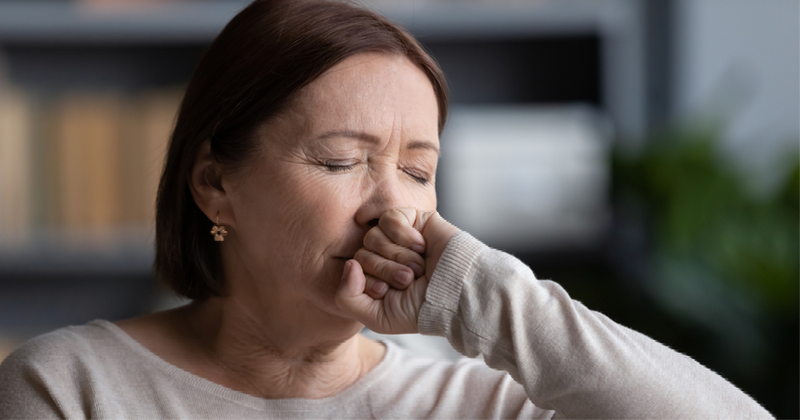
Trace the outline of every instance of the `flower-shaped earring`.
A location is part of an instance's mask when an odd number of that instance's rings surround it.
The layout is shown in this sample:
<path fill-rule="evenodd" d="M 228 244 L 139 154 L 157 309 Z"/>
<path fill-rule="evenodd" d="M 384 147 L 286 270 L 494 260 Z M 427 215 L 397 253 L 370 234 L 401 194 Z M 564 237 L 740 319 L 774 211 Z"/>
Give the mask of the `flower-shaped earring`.
<path fill-rule="evenodd" d="M 218 242 L 224 241 L 224 237 L 229 233 L 226 231 L 225 227 L 219 224 L 219 212 L 217 212 L 216 218 L 216 222 L 211 230 L 211 234 L 214 235 L 214 240 Z"/>

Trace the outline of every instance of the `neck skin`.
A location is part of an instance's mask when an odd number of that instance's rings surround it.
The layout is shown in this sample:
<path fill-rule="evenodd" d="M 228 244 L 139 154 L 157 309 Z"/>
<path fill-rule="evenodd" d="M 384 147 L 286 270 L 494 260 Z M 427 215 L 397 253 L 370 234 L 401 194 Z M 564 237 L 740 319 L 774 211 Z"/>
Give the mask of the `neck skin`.
<path fill-rule="evenodd" d="M 361 325 L 354 323 L 350 330 L 307 331 L 303 334 L 293 333 L 303 329 L 297 324 L 276 319 L 276 329 L 269 322 L 261 323 L 239 304 L 229 298 L 215 298 L 143 317 L 117 322 L 118 326 L 146 348 L 164 360 L 188 372 L 231 389 L 261 398 L 272 399 L 295 398 L 319 399 L 334 396 L 353 384 L 377 365 L 386 353 L 383 346 L 358 334 Z"/>
<path fill-rule="evenodd" d="M 288 311 L 276 302 L 265 303 L 255 306 L 237 294 L 239 298 L 232 296 L 215 298 L 144 317 L 118 322 L 118 326 L 149 350 L 166 361 L 186 371 L 231 389 L 257 397 L 269 399 L 296 398 L 318 399 L 334 396 L 353 384 L 377 365 L 386 353 L 383 346 L 358 334 L 362 326 L 354 321 L 323 314 L 319 310 L 311 309 Z"/>
<path fill-rule="evenodd" d="M 196 346 L 202 353 L 200 357 L 209 368 L 210 379 L 225 386 L 254 396 L 273 399 L 282 398 L 301 398 L 318 399 L 335 395 L 354 383 L 379 363 L 384 353 L 383 347 L 357 334 L 361 326 L 355 323 L 350 330 L 330 328 L 326 331 L 309 329 L 280 317 L 261 316 L 257 317 L 245 305 L 231 298 L 217 298 L 185 307 L 185 320 L 189 321 L 191 335 L 196 338 Z"/>

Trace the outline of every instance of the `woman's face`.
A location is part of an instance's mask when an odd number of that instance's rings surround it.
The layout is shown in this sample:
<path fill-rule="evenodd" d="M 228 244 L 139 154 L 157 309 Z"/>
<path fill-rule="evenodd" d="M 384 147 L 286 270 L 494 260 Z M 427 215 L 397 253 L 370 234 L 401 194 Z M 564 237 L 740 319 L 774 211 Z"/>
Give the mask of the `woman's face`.
<path fill-rule="evenodd" d="M 301 90 L 285 113 L 266 124 L 260 132 L 264 147 L 262 156 L 251 170 L 246 170 L 226 188 L 233 219 L 231 234 L 222 245 L 227 282 L 231 295 L 256 299 L 273 308 L 277 305 L 315 313 L 339 314 L 334 302 L 334 294 L 339 284 L 345 262 L 361 247 L 364 235 L 384 211 L 398 206 L 434 210 L 436 206 L 434 179 L 439 153 L 437 101 L 431 83 L 423 72 L 405 57 L 374 53 L 353 56 L 343 61 Z"/>

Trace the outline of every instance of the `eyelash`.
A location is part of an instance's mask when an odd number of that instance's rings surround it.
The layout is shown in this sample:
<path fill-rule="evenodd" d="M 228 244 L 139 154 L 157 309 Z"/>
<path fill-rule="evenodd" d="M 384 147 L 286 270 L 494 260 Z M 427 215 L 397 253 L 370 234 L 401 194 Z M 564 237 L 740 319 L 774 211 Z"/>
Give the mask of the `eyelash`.
<path fill-rule="evenodd" d="M 358 164 L 354 163 L 348 164 L 343 164 L 339 162 L 324 162 L 323 165 L 328 171 L 333 172 L 344 172 L 352 169 Z M 406 170 L 404 170 L 405 173 L 418 183 L 422 185 L 426 185 L 429 183 L 429 179 L 425 177 L 418 176 Z"/>
<path fill-rule="evenodd" d="M 356 163 L 344 164 L 341 162 L 324 162 L 323 165 L 328 171 L 333 172 L 342 172 L 347 171 L 353 169 L 356 165 Z"/>
<path fill-rule="evenodd" d="M 428 184 L 429 180 L 426 178 L 415 175 L 407 171 L 405 171 L 413 180 L 424 186 Z"/>

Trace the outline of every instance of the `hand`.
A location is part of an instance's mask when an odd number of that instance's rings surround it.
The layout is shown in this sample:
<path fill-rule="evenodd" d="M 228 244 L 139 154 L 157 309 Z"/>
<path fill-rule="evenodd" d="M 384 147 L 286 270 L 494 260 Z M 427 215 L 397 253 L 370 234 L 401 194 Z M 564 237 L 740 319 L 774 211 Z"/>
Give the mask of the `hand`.
<path fill-rule="evenodd" d="M 417 333 L 418 314 L 425 298 L 428 282 L 446 246 L 458 229 L 433 211 L 425 212 L 410 208 L 389 210 L 380 217 L 378 226 L 371 228 L 364 239 L 364 247 L 356 253 L 355 258 L 348 261 L 345 265 L 341 284 L 336 295 L 336 303 L 340 309 L 375 332 L 389 334 Z"/>

